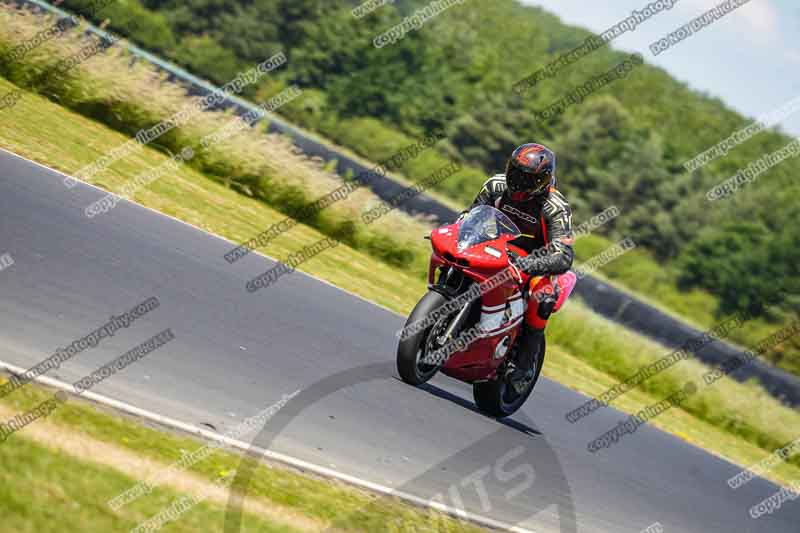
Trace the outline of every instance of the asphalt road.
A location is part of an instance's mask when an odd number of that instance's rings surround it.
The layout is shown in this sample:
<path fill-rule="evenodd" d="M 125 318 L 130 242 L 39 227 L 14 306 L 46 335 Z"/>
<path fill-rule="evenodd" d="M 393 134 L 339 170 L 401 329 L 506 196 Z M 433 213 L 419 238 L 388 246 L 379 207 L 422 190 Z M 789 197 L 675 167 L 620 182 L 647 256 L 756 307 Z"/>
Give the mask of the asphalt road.
<path fill-rule="evenodd" d="M 637 533 L 659 521 L 666 532 L 797 532 L 800 507 L 795 501 L 755 521 L 747 511 L 778 488 L 759 478 L 734 491 L 725 482 L 741 469 L 659 431 L 646 427 L 594 455 L 585 446 L 625 417 L 610 408 L 572 425 L 563 416 L 586 398 L 550 380 L 542 380 L 522 411 L 503 424 L 473 411 L 470 387 L 439 376 L 428 387 L 415 389 L 400 382 L 394 370 L 395 333 L 405 319 L 299 272 L 285 277 L 274 286 L 250 295 L 244 283 L 274 263 L 254 253 L 231 266 L 222 259 L 232 243 L 125 201 L 109 213 L 88 220 L 82 210 L 105 193 L 83 184 L 67 189 L 60 175 L 0 150 L 0 254 L 9 252 L 15 264 L 0 272 L 0 320 L 4 361 L 27 368 L 150 296 L 157 296 L 161 306 L 97 347 L 83 352 L 49 375 L 73 382 L 167 327 L 176 334 L 173 341 L 100 384 L 94 391 L 193 424 L 210 424 L 222 432 L 296 390 L 301 391 L 268 426 L 257 442 L 271 449 L 427 498 L 443 493 L 442 502 L 536 531 Z"/>

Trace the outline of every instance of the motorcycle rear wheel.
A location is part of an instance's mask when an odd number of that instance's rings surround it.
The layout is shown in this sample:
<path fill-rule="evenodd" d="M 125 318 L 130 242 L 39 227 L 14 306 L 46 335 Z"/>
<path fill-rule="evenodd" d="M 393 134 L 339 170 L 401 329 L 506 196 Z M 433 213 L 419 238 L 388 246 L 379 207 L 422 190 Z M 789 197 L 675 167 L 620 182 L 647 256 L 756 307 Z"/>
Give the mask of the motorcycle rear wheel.
<path fill-rule="evenodd" d="M 497 418 L 503 418 L 509 416 L 518 410 L 526 402 L 539 378 L 543 364 L 546 346 L 543 338 L 539 352 L 534 359 L 534 376 L 521 394 L 517 393 L 510 382 L 510 373 L 504 372 L 494 380 L 486 382 L 477 383 L 473 384 L 473 394 L 476 404 L 481 411 Z"/>
<path fill-rule="evenodd" d="M 431 379 L 438 371 L 441 365 L 429 365 L 420 361 L 427 352 L 429 336 L 433 330 L 447 318 L 439 320 L 434 324 L 419 332 L 400 340 L 398 345 L 396 362 L 398 372 L 403 381 L 414 386 L 420 385 Z M 448 301 L 442 294 L 430 290 L 417 304 L 406 322 L 406 326 L 425 319 L 435 310 Z"/>

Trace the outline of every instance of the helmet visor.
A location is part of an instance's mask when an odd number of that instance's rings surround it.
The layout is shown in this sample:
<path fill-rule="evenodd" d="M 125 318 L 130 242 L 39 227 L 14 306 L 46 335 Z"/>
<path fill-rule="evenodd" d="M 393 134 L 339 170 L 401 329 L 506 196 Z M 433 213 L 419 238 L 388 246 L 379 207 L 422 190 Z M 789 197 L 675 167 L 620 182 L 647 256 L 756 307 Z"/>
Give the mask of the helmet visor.
<path fill-rule="evenodd" d="M 511 193 L 526 193 L 531 194 L 540 192 L 545 189 L 550 182 L 550 175 L 543 173 L 537 174 L 526 172 L 512 165 L 511 165 L 507 173 L 506 178 L 508 188 Z"/>

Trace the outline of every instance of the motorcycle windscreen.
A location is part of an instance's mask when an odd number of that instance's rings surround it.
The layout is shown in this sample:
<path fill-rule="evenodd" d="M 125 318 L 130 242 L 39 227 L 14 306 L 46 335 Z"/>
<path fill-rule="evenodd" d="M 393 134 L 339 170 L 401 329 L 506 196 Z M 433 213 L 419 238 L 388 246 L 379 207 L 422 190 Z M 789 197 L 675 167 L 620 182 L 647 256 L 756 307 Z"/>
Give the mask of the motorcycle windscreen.
<path fill-rule="evenodd" d="M 457 244 L 457 249 L 461 251 L 481 243 L 495 240 L 507 234 L 509 240 L 519 237 L 521 232 L 514 222 L 506 215 L 494 207 L 483 205 L 472 209 L 461 222 Z"/>

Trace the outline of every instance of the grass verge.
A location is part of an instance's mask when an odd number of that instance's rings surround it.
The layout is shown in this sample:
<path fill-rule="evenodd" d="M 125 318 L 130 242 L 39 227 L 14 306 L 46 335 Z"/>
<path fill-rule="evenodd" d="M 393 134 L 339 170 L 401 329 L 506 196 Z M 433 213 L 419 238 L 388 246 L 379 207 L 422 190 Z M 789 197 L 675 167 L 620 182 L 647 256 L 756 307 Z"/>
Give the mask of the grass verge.
<path fill-rule="evenodd" d="M 695 288 L 684 290 L 679 289 L 679 273 L 672 267 L 659 263 L 647 250 L 637 249 L 600 268 L 599 276 L 621 290 L 631 292 L 639 299 L 700 330 L 707 330 L 728 318 L 718 313 L 719 299 L 705 290 Z M 762 318 L 750 320 L 742 327 L 732 332 L 729 341 L 744 346 L 751 345 L 797 319 L 797 313 L 780 312 L 769 320 Z M 800 375 L 800 336 L 790 339 L 766 353 L 764 357 L 769 363 L 796 375 Z M 590 235 L 576 242 L 576 253 L 579 258 L 588 258 L 600 253 L 613 243 L 600 235 Z"/>
<path fill-rule="evenodd" d="M 4 482 L 0 494 L 4 502 L 4 518 L 0 531 L 127 531 L 173 504 L 182 494 L 207 498 L 164 528 L 166 532 L 222 531 L 227 500 L 227 488 L 214 487 L 214 481 L 233 474 L 237 468 L 253 460 L 220 449 L 187 469 L 174 472 L 147 494 L 114 511 L 106 504 L 109 500 L 181 459 L 183 452 L 191 453 L 203 445 L 199 440 L 149 428 L 133 420 L 91 405 L 81 399 L 72 398 L 42 420 L 38 420 L 0 445 L 0 477 Z M 272 532 L 321 531 L 384 531 L 387 524 L 399 519 L 406 526 L 422 532 L 479 532 L 479 528 L 410 506 L 394 498 L 379 497 L 340 483 L 311 477 L 287 468 L 262 461 L 254 470 L 244 510 L 243 530 Z M 30 383 L 0 401 L 0 411 L 5 419 L 13 411 L 27 411 L 52 396 L 52 390 Z"/>

